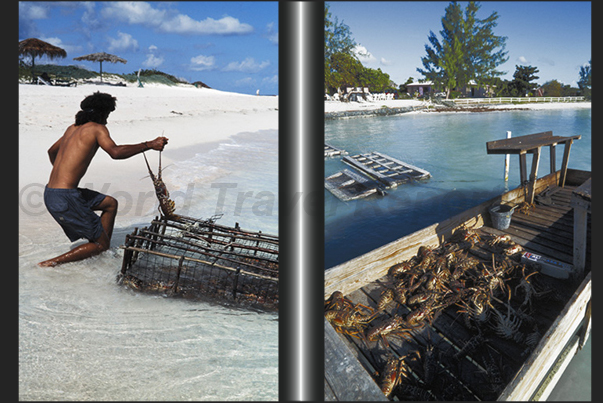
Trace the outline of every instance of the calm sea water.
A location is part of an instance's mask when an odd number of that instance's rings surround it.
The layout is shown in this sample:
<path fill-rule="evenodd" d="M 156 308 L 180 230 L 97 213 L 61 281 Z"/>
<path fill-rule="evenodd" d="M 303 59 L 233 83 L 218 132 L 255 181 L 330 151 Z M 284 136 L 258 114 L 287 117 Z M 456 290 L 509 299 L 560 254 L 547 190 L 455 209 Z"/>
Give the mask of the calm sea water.
<path fill-rule="evenodd" d="M 53 268 L 37 268 L 37 262 L 64 252 L 71 245 L 58 226 L 48 230 L 36 229 L 25 214 L 20 214 L 19 256 L 19 400 L 274 400 L 278 400 L 278 314 L 258 312 L 231 306 L 141 294 L 117 285 L 115 280 L 124 254 L 118 247 L 135 226 L 146 226 L 157 211 L 151 211 L 148 217 L 122 218 L 116 223 L 111 250 L 90 259 Z M 270 203 L 278 190 L 278 134 L 275 130 L 237 135 L 211 149 L 165 168 L 163 176 L 179 207 L 178 212 L 195 217 L 207 217 L 219 213 L 225 214 L 218 222 L 232 226 L 238 221 L 242 228 L 277 234 L 278 205 Z"/>
<path fill-rule="evenodd" d="M 572 145 L 569 168 L 591 170 L 591 109 L 563 109 L 563 110 L 472 113 L 417 113 L 395 116 L 330 120 L 325 122 L 325 142 L 353 154 L 378 151 L 427 170 L 433 177 L 425 182 L 406 184 L 390 191 L 386 197 L 374 196 L 356 201 L 342 202 L 325 189 L 325 267 L 329 268 L 417 230 L 452 216 L 519 185 L 519 164 L 517 155 L 511 157 L 509 181 L 504 182 L 504 156 L 486 154 L 486 142 L 505 138 L 507 130 L 516 136 L 552 130 L 555 135 L 568 135 L 581 134 L 583 138 Z M 325 177 L 348 167 L 338 158 L 325 160 Z M 549 173 L 548 147 L 541 155 L 539 177 Z M 563 154 L 563 147 L 557 147 L 557 163 L 559 169 Z"/>
<path fill-rule="evenodd" d="M 572 147 L 569 162 L 569 168 L 591 171 L 591 109 L 570 109 L 534 111 L 507 111 L 483 113 L 417 113 L 388 117 L 377 117 L 330 120 L 325 122 L 325 142 L 353 154 L 378 151 L 427 170 L 433 175 L 427 182 L 406 184 L 390 191 L 386 197 L 373 196 L 357 201 L 341 202 L 325 189 L 325 268 L 332 267 L 427 226 L 450 217 L 519 185 L 519 164 L 517 155 L 511 157 L 509 181 L 504 182 L 504 156 L 487 155 L 485 142 L 505 138 L 507 130 L 518 136 L 552 130 L 555 135 L 583 135 Z M 590 339 L 585 348 L 576 356 L 552 395 L 550 400 L 591 400 Z M 348 167 L 338 158 L 325 160 L 325 177 Z M 541 156 L 539 177 L 549 173 L 548 146 Z M 563 154 L 563 147 L 557 147 L 557 164 L 559 169 Z"/>

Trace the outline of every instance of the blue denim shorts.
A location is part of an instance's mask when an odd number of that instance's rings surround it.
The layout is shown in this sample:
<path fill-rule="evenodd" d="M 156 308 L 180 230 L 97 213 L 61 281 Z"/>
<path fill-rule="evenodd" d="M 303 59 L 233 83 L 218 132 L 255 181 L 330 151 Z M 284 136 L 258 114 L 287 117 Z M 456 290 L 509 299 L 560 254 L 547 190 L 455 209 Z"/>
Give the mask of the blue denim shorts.
<path fill-rule="evenodd" d="M 71 242 L 84 238 L 94 243 L 102 235 L 103 229 L 100 219 L 100 217 L 92 210 L 103 201 L 106 195 L 100 193 L 86 188 L 66 189 L 58 189 L 45 187 L 44 200 L 46 207 L 51 215 L 59 224 Z"/>

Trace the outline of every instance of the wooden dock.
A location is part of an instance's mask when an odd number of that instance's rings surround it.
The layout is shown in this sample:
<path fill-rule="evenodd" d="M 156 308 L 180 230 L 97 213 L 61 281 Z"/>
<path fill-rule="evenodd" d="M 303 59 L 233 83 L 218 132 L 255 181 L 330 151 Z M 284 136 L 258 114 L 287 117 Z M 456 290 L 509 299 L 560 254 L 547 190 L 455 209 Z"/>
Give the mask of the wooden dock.
<path fill-rule="evenodd" d="M 483 240 L 493 239 L 493 235 L 507 235 L 524 249 L 571 265 L 574 261 L 574 248 L 584 248 L 583 268 L 575 271 L 570 279 L 562 280 L 536 273 L 531 280 L 539 286 L 529 305 L 518 307 L 521 293 L 518 279 L 506 281 L 512 296 L 508 303 L 508 319 L 512 308 L 521 321 L 520 336 L 503 337 L 494 330 L 495 318 L 506 314 L 491 314 L 484 326 L 478 326 L 468 319 L 460 306 L 452 304 L 443 309 L 430 323 L 410 331 L 408 339 L 392 335 L 388 336 L 389 346 L 380 341 L 363 341 L 358 337 L 337 333 L 337 337 L 325 338 L 325 351 L 329 361 L 325 363 L 325 400 L 383 400 L 385 396 L 374 386 L 378 385 L 387 360 L 392 357 L 404 357 L 409 369 L 408 374 L 394 390 L 390 398 L 404 400 L 545 400 L 574 352 L 584 344 L 590 333 L 591 276 L 590 271 L 590 223 L 587 215 L 574 215 L 576 199 L 588 200 L 588 206 L 581 205 L 585 211 L 590 211 L 590 190 L 582 187 L 590 179 L 590 172 L 568 169 L 562 174 L 559 170 L 533 182 L 533 191 L 543 203 L 526 210 L 515 209 L 508 230 L 493 229 L 489 214 L 490 207 L 497 203 L 519 205 L 526 200 L 525 186 L 521 186 L 440 223 L 432 225 L 325 271 L 325 300 L 335 291 L 340 291 L 355 304 L 363 304 L 375 310 L 380 299 L 392 284 L 388 271 L 394 265 L 417 257 L 420 247 L 438 248 L 455 238 L 453 234 L 467 228 L 475 229 L 482 241 L 466 248 L 467 255 L 479 260 L 484 267 L 492 263 L 494 248 Z M 390 303 L 384 311 L 366 327 L 366 331 L 373 329 L 395 316 L 408 315 L 415 309 L 409 304 Z M 584 228 L 585 240 L 574 247 L 574 226 Z M 505 297 L 491 301 L 501 312 Z M 351 370 L 337 372 L 338 362 Z M 325 326 L 331 333 L 332 325 L 326 321 Z M 364 373 L 357 373 L 358 366 L 364 367 Z"/>
<path fill-rule="evenodd" d="M 370 152 L 372 153 L 359 154 L 352 156 L 347 156 L 343 158 L 343 162 L 362 172 L 368 176 L 380 182 L 387 189 L 396 187 L 401 184 L 413 181 L 421 180 L 429 178 L 432 175 L 427 171 L 379 152 Z"/>
<path fill-rule="evenodd" d="M 347 151 L 337 148 L 327 144 L 324 144 L 324 158 L 331 157 L 347 155 L 348 153 Z"/>
<path fill-rule="evenodd" d="M 373 194 L 383 194 L 383 191 L 379 187 L 379 183 L 359 173 L 358 173 L 345 169 L 325 178 L 325 188 L 331 192 L 334 196 L 343 201 L 349 201 L 367 197 Z"/>

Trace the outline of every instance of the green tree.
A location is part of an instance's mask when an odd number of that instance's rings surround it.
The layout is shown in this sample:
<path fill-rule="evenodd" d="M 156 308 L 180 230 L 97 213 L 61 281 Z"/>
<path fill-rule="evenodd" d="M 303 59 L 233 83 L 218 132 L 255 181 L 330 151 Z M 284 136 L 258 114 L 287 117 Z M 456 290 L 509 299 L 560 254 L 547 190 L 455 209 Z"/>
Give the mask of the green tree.
<path fill-rule="evenodd" d="M 439 41 L 437 35 L 431 30 L 428 39 L 431 45 L 425 45 L 427 56 L 421 59 L 424 69 L 417 68 L 417 71 L 433 82 L 437 88 L 442 87 L 446 90 L 446 98 L 449 98 L 450 93 L 457 85 L 457 77 L 460 78 L 460 70 L 462 66 L 463 52 L 461 43 L 463 39 L 462 31 L 462 11 L 460 5 L 453 1 L 445 10 L 445 15 L 442 19 L 442 29 L 440 33 L 443 42 Z"/>
<path fill-rule="evenodd" d="M 332 18 L 332 14 L 329 10 L 329 7 L 326 3 L 325 7 L 324 30 L 325 45 L 324 46 L 324 57 L 325 89 L 327 90 L 339 87 L 337 83 L 341 81 L 334 66 L 334 57 L 339 54 L 345 55 L 357 60 L 354 50 L 357 44 L 353 38 L 349 27 L 344 23 L 339 21 L 337 17 Z"/>
<path fill-rule="evenodd" d="M 532 82 L 540 78 L 534 74 L 539 72 L 538 68 L 531 66 L 520 66 L 516 65 L 516 70 L 513 76 L 513 79 L 510 84 L 510 88 L 511 96 L 524 96 L 536 88 L 537 84 Z"/>
<path fill-rule="evenodd" d="M 360 80 L 363 74 L 364 68 L 358 59 L 345 53 L 336 53 L 331 56 L 329 84 L 327 84 L 327 89 L 331 91 L 335 90 L 340 87 L 345 85 L 350 86 L 354 86 L 361 85 Z"/>
<path fill-rule="evenodd" d="M 582 94 L 589 100 L 591 96 L 591 61 L 589 61 L 587 66 L 581 66 L 579 76 L 580 74 L 580 79 L 578 82 L 578 86 Z"/>
<path fill-rule="evenodd" d="M 493 79 L 505 73 L 495 69 L 508 60 L 507 54 L 504 50 L 507 38 L 494 35 L 493 30 L 497 25 L 498 14 L 494 12 L 485 19 L 477 19 L 477 12 L 481 7 L 478 2 L 470 2 L 465 9 L 465 15 L 457 2 L 451 2 L 445 10 L 445 14 L 442 19 L 441 42 L 431 30 L 428 39 L 430 44 L 424 45 L 427 55 L 421 58 L 424 69 L 417 68 L 417 71 L 433 82 L 437 88 L 444 88 L 447 99 L 454 88 L 466 86 L 470 80 L 474 80 L 479 84 L 490 83 Z"/>
<path fill-rule="evenodd" d="M 559 81 L 555 80 L 550 80 L 543 85 L 544 95 L 547 96 L 557 97 L 561 96 L 562 89 L 562 85 Z"/>

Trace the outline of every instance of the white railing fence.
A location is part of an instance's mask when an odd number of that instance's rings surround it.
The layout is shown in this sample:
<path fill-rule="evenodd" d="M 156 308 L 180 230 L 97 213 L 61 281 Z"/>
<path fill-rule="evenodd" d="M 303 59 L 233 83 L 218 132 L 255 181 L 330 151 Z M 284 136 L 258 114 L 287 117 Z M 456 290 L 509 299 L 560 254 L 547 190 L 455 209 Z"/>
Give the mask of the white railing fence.
<path fill-rule="evenodd" d="M 585 100 L 584 96 L 568 96 L 566 97 L 507 97 L 485 98 L 464 98 L 451 100 L 458 104 L 482 104 L 487 103 L 491 104 L 514 103 L 525 103 L 548 102 L 577 102 Z"/>

